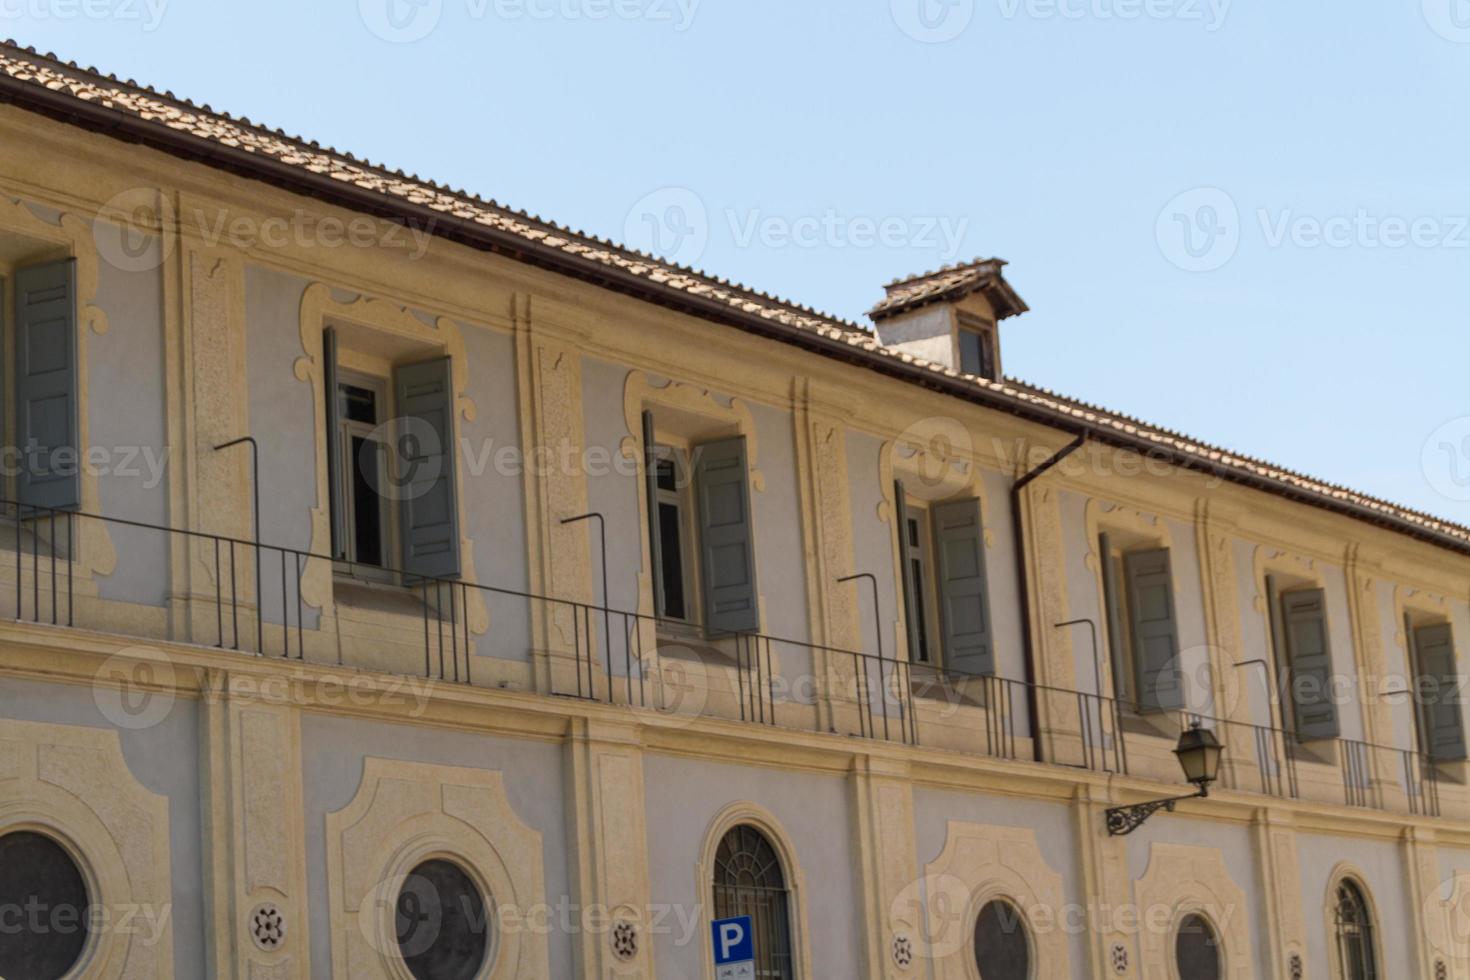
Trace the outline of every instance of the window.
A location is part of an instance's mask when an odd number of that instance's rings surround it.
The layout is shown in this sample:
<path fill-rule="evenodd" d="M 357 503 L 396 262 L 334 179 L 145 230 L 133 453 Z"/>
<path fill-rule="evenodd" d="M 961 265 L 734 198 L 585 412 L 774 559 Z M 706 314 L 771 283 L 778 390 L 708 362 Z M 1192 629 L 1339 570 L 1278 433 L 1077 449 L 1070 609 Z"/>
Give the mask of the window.
<path fill-rule="evenodd" d="M 1030 941 L 1023 918 L 1015 906 L 1003 900 L 992 900 L 982 907 L 977 918 L 974 931 L 974 951 L 981 980 L 1031 980 L 1031 956 Z"/>
<path fill-rule="evenodd" d="M 1293 728 L 1297 738 L 1303 741 L 1338 737 L 1339 732 L 1332 688 L 1332 663 L 1325 591 L 1308 583 L 1284 582 L 1274 575 L 1267 575 L 1266 584 L 1277 676 L 1285 691 L 1284 701 L 1290 708 Z"/>
<path fill-rule="evenodd" d="M 468 980 L 478 975 L 486 961 L 490 947 L 490 919 L 480 889 L 463 869 L 452 861 L 433 859 L 419 864 L 404 880 L 395 904 L 395 929 L 400 955 L 415 980 Z"/>
<path fill-rule="evenodd" d="M 710 633 L 754 632 L 760 629 L 756 584 L 753 530 L 744 437 L 735 437 L 671 446 L 672 439 L 659 441 L 652 412 L 643 412 L 645 487 L 653 591 L 657 616 L 668 619 L 700 623 Z"/>
<path fill-rule="evenodd" d="M 1208 920 L 1197 914 L 1191 914 L 1184 917 L 1178 928 L 1175 939 L 1175 959 L 1179 980 L 1220 980 L 1223 975 L 1219 939 Z"/>
<path fill-rule="evenodd" d="M 460 570 L 451 366 L 448 357 L 385 363 L 379 376 L 342 369 L 337 329 L 324 330 L 327 469 L 333 556 L 355 573 L 392 570 L 425 577 L 455 577 Z"/>
<path fill-rule="evenodd" d="M 1406 615 L 1405 634 L 1410 640 L 1410 668 L 1414 677 L 1412 701 L 1416 712 L 1416 730 L 1421 751 L 1435 760 L 1464 760 L 1467 755 L 1463 724 L 1463 708 L 1459 698 L 1460 680 L 1451 624 L 1443 621 L 1428 622 L 1417 626 Z"/>
<path fill-rule="evenodd" d="M 1333 920 L 1336 940 L 1336 956 L 1341 980 L 1377 980 L 1378 976 L 1374 926 L 1365 896 L 1359 885 L 1351 879 L 1342 879 L 1336 889 Z"/>
<path fill-rule="evenodd" d="M 756 976 L 762 980 L 793 980 L 794 972 L 789 911 L 789 894 L 778 854 L 766 836 L 754 826 L 741 823 L 728 831 L 721 840 L 716 851 L 713 887 L 714 918 L 718 919 L 746 915 L 751 916 Z"/>
<path fill-rule="evenodd" d="M 961 674 L 985 675 L 994 674 L 994 650 L 986 574 L 984 533 L 979 499 L 967 498 L 927 504 L 907 495 L 901 480 L 895 486 L 900 567 L 911 663 L 936 665 Z"/>
<path fill-rule="evenodd" d="M 59 509 L 77 508 L 80 504 L 77 335 L 74 260 L 69 259 L 17 268 L 13 274 L 14 332 L 13 410 L 14 420 L 12 438 L 22 460 L 15 491 L 19 503 Z"/>
<path fill-rule="evenodd" d="M 0 976 L 54 980 L 68 974 L 80 959 L 88 941 L 90 924 L 90 900 L 83 875 L 68 852 L 52 838 L 32 831 L 17 831 L 0 836 L 0 910 L 8 911 L 0 931 Z"/>
<path fill-rule="evenodd" d="M 999 380 L 998 361 L 996 355 L 996 334 L 994 325 L 975 317 L 962 315 L 957 336 L 960 364 L 960 370 L 964 373 L 978 376 L 990 380 Z"/>
<path fill-rule="evenodd" d="M 1147 546 L 1125 549 L 1116 547 L 1111 534 L 1103 533 L 1098 540 L 1115 697 L 1142 712 L 1177 710 L 1184 706 L 1183 678 L 1179 662 L 1178 628 L 1169 549 Z"/>

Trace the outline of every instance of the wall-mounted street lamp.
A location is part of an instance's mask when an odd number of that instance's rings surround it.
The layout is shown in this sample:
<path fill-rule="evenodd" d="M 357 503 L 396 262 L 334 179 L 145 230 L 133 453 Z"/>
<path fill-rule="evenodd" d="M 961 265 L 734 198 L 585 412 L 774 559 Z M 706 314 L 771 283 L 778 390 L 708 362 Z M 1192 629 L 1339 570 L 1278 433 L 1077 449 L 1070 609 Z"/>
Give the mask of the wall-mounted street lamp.
<path fill-rule="evenodd" d="M 1127 835 L 1139 827 L 1152 815 L 1161 809 L 1173 812 L 1176 802 L 1208 796 L 1208 786 L 1216 780 L 1223 747 L 1212 731 L 1201 727 L 1196 720 L 1188 729 L 1182 732 L 1174 752 L 1184 772 L 1186 780 L 1199 788 L 1192 794 L 1108 809 L 1105 814 L 1108 833 L 1113 836 Z"/>

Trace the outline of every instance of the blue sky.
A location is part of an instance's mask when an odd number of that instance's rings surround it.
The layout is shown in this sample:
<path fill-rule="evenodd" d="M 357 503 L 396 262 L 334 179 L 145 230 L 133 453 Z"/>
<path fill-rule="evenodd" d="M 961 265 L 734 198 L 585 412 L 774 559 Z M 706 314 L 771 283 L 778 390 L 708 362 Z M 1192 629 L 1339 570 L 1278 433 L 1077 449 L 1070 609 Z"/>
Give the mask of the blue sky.
<path fill-rule="evenodd" d="M 844 4 L 764 0 L 263 0 L 230 8 L 197 0 L 0 0 L 0 31 L 25 43 L 611 238 L 673 249 L 705 270 L 851 318 L 860 318 L 892 277 L 979 255 L 999 255 L 1033 311 L 1003 324 L 1007 373 L 1459 521 L 1470 522 L 1470 302 L 1470 109 L 1470 1 L 1438 0 L 1340 4 L 1254 0 L 853 0 Z"/>

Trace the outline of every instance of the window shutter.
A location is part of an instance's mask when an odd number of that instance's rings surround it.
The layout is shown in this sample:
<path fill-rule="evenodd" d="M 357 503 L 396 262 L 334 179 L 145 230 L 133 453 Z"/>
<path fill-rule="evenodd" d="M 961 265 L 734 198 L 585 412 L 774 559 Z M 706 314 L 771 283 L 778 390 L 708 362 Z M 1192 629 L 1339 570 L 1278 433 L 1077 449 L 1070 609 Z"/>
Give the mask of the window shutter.
<path fill-rule="evenodd" d="M 1424 731 L 1424 750 L 1435 759 L 1460 760 L 1467 757 L 1459 692 L 1460 677 L 1458 672 L 1450 623 L 1443 623 L 1421 627 L 1414 631 L 1416 670 L 1421 680 L 1415 687 L 1415 694 L 1422 692 L 1421 725 Z"/>
<path fill-rule="evenodd" d="M 974 674 L 994 674 L 994 649 L 987 590 L 983 531 L 979 499 L 972 498 L 936 505 L 931 510 L 934 526 L 936 565 L 947 666 L 957 671 Z"/>
<path fill-rule="evenodd" d="M 1103 587 L 1103 595 L 1106 617 L 1106 628 L 1114 690 L 1114 699 L 1124 701 L 1131 697 L 1131 678 L 1127 669 L 1127 659 L 1124 642 L 1122 611 L 1119 599 L 1119 591 L 1110 535 L 1104 532 L 1099 537 L 1098 545 Z"/>
<path fill-rule="evenodd" d="M 393 434 L 397 450 L 392 455 L 400 471 L 393 477 L 400 499 L 403 570 L 412 576 L 451 577 L 459 575 L 460 566 L 450 357 L 445 357 L 397 367 L 394 376 L 398 428 Z"/>
<path fill-rule="evenodd" d="M 753 543 L 744 437 L 737 437 L 701 445 L 696 450 L 695 476 L 701 535 L 705 627 L 715 632 L 755 632 L 759 626 Z"/>
<path fill-rule="evenodd" d="M 52 508 L 75 508 L 80 506 L 80 456 L 78 444 L 78 392 L 76 343 L 75 261 L 68 259 L 16 271 L 15 391 L 16 421 L 15 437 L 21 456 L 18 492 L 21 503 Z"/>
<path fill-rule="evenodd" d="M 657 466 L 654 419 L 652 411 L 644 410 L 641 417 L 643 447 L 644 477 L 649 540 L 650 578 L 654 599 L 655 615 L 662 616 L 666 614 L 662 575 L 662 559 L 658 501 Z"/>
<path fill-rule="evenodd" d="M 347 536 L 342 492 L 343 476 L 341 469 L 340 403 L 337 377 L 338 355 L 335 331 L 328 327 L 323 333 L 323 356 L 324 360 L 323 381 L 325 392 L 325 420 L 331 551 L 334 558 L 345 558 Z"/>
<path fill-rule="evenodd" d="M 1134 657 L 1134 694 L 1137 706 L 1142 711 L 1178 710 L 1184 706 L 1182 678 L 1178 661 L 1179 646 L 1169 549 L 1156 549 L 1130 553 L 1124 556 Z"/>
<path fill-rule="evenodd" d="M 1297 737 L 1302 740 L 1336 738 L 1339 733 L 1336 709 L 1331 698 L 1331 653 L 1326 618 L 1325 593 L 1321 588 L 1283 592 L 1281 599 L 1283 630 L 1287 653 L 1289 694 L 1293 709 Z"/>
<path fill-rule="evenodd" d="M 919 618 L 923 612 L 917 606 L 915 584 L 913 580 L 912 558 L 907 516 L 905 487 L 901 481 L 894 480 L 895 507 L 902 596 L 904 607 L 909 661 L 915 662 L 920 649 L 919 634 Z"/>

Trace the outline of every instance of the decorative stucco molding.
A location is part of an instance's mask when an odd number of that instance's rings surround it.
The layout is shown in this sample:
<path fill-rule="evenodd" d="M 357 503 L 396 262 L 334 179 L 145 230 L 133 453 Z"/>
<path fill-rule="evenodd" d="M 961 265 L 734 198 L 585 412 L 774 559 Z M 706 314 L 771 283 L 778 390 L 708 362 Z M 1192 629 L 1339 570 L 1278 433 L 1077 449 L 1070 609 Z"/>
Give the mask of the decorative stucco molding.
<path fill-rule="evenodd" d="M 419 863 L 439 857 L 459 865 L 481 888 L 493 937 L 482 980 L 540 980 L 548 975 L 546 936 L 531 928 L 503 928 L 504 923 L 528 924 L 545 912 L 542 834 L 522 821 L 511 806 L 501 772 L 368 758 L 357 795 L 344 809 L 326 815 L 326 843 L 332 927 L 333 975 L 412 980 L 399 954 L 394 928 L 394 912 L 403 881 Z"/>
<path fill-rule="evenodd" d="M 1175 939 L 1178 927 L 1186 916 L 1197 913 L 1207 919 L 1217 934 L 1224 980 L 1247 980 L 1253 976 L 1250 916 L 1244 890 L 1232 879 L 1222 851 L 1217 848 L 1159 843 L 1151 844 L 1146 872 L 1136 882 L 1135 892 L 1143 925 L 1139 940 L 1143 980 L 1180 980 L 1174 956 Z M 1159 930 L 1154 924 L 1168 922 L 1167 930 Z"/>

